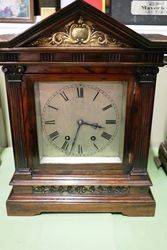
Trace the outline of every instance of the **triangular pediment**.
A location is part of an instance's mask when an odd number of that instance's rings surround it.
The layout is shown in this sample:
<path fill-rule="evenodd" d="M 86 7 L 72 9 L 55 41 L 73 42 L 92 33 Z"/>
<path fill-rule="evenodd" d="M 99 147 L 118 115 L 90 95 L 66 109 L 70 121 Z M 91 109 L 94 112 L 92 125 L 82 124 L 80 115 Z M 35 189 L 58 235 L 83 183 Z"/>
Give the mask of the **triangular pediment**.
<path fill-rule="evenodd" d="M 115 20 L 109 16 L 103 13 L 97 9 L 83 1 L 76 1 L 71 4 L 37 24 L 18 36 L 13 39 L 9 42 L 8 47 L 18 48 L 29 47 L 50 47 L 54 48 L 61 47 L 98 47 L 121 48 L 149 48 L 151 42 L 142 36 L 133 31 L 124 25 Z"/>
<path fill-rule="evenodd" d="M 111 34 L 110 35 L 104 32 L 99 28 L 91 21 L 90 21 L 82 16 L 78 17 L 80 18 L 75 18 L 74 20 L 69 22 L 61 27 L 60 29 L 56 30 L 54 30 L 48 34 L 32 41 L 28 46 L 39 47 L 81 47 L 79 46 L 86 47 L 128 47 L 130 46 L 126 43 L 125 43 L 119 39 L 115 36 Z"/>

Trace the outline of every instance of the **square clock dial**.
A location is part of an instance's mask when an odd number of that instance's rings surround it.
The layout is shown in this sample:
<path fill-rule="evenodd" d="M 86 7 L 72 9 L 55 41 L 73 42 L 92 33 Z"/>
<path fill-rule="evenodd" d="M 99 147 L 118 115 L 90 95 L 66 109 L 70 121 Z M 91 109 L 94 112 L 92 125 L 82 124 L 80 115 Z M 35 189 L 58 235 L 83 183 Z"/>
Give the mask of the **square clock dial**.
<path fill-rule="evenodd" d="M 122 163 L 123 154 L 125 118 L 126 100 L 126 89 L 127 87 L 125 82 L 118 82 L 114 81 L 110 82 L 69 82 L 41 82 L 35 84 L 36 107 L 37 119 L 38 145 L 41 164 L 48 163 L 96 163 Z"/>

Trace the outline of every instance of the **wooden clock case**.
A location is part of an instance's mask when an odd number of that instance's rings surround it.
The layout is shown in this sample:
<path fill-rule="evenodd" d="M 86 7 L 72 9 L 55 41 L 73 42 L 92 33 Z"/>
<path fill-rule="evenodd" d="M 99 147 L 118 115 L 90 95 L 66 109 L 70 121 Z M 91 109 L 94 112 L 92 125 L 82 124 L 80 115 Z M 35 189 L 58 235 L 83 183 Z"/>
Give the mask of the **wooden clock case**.
<path fill-rule="evenodd" d="M 6 77 L 6 84 L 8 99 L 16 170 L 10 184 L 14 187 L 7 201 L 7 215 L 35 215 L 44 212 L 115 212 L 130 216 L 153 216 L 155 211 L 155 202 L 150 190 L 151 182 L 147 172 L 147 165 L 156 78 L 159 66 L 163 66 L 163 57 L 167 47 L 167 43 L 150 41 L 103 13 L 88 4 L 81 1 L 76 1 L 28 30 L 9 41 L 0 43 L 0 62 Z M 127 95 L 123 164 L 82 164 L 60 165 L 40 164 L 38 151 L 34 88 L 34 83 L 40 81 L 54 81 L 75 80 L 82 81 L 104 81 L 112 80 L 128 82 Z"/>

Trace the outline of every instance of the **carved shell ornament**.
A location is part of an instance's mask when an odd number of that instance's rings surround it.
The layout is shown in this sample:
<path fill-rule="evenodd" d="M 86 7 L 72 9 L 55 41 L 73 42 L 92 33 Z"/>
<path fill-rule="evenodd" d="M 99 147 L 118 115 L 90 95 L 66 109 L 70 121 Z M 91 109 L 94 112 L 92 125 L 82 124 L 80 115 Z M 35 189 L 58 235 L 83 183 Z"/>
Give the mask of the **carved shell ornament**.
<path fill-rule="evenodd" d="M 41 38 L 36 41 L 32 42 L 31 46 L 36 46 L 40 47 L 45 46 L 56 46 L 54 47 L 62 46 L 66 47 L 79 46 L 90 46 L 95 47 L 99 46 L 120 47 L 128 47 L 128 45 L 119 41 L 116 39 L 112 37 L 110 37 L 106 34 L 101 31 L 98 31 L 90 21 L 85 21 L 81 16 L 78 21 L 73 21 L 64 26 L 64 31 L 61 31 L 54 33 L 49 37 L 45 37 Z"/>

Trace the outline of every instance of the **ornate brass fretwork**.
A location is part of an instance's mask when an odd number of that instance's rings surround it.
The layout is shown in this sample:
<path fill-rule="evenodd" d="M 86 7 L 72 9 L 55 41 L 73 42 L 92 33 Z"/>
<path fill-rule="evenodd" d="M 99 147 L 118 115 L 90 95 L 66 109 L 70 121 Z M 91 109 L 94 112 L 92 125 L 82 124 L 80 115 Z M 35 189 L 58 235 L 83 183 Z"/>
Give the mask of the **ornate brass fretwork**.
<path fill-rule="evenodd" d="M 129 187 L 121 186 L 115 186 L 117 187 L 111 186 L 34 186 L 33 189 L 33 193 L 41 194 L 39 193 L 46 194 L 52 193 L 61 194 L 87 194 L 85 195 L 92 194 L 99 194 L 106 195 L 104 194 L 113 195 L 120 195 L 127 194 L 129 191 Z"/>
<path fill-rule="evenodd" d="M 54 33 L 53 33 L 48 37 L 44 37 L 32 42 L 30 46 L 42 46 L 40 47 L 47 46 L 56 46 L 72 47 L 77 46 L 86 46 L 97 47 L 101 46 L 116 47 L 128 47 L 128 45 L 120 41 L 119 41 L 114 37 L 110 36 L 103 32 L 98 30 L 93 24 L 93 23 L 89 21 L 85 21 L 81 16 L 78 21 L 73 21 L 64 26 L 64 30 Z"/>

